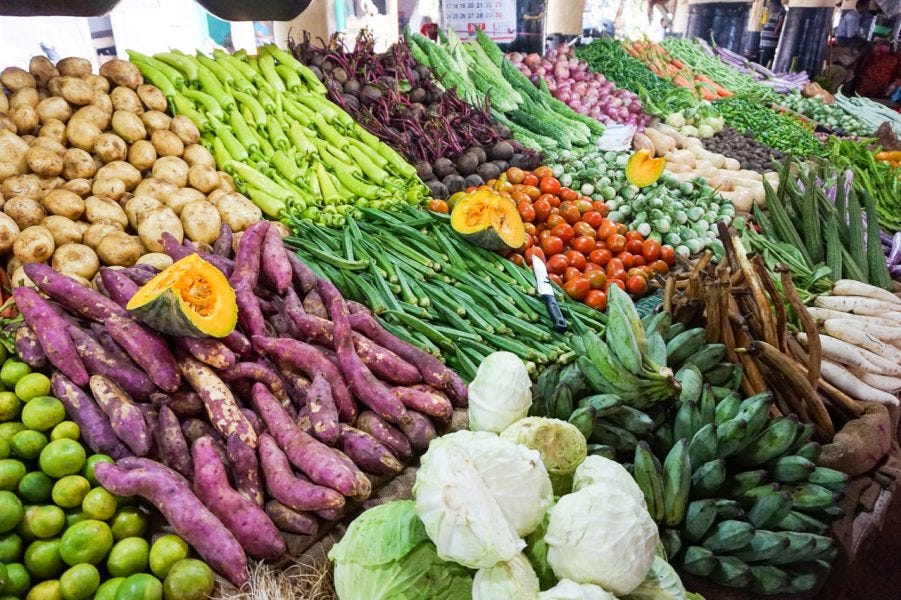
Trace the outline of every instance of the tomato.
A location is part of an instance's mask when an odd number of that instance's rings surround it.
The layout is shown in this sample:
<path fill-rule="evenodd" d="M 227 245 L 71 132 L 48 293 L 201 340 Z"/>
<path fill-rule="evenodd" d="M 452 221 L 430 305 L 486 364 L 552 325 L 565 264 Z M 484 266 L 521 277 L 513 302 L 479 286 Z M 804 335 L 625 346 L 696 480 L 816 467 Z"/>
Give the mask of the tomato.
<path fill-rule="evenodd" d="M 617 233 L 615 223 L 606 219 L 604 219 L 601 224 L 597 229 L 597 233 L 598 239 L 606 240 Z"/>
<path fill-rule="evenodd" d="M 615 234 L 605 239 L 608 248 L 615 254 L 617 254 L 624 251 L 626 246 L 626 240 L 624 236 L 620 234 Z"/>
<path fill-rule="evenodd" d="M 590 286 L 587 279 L 583 277 L 576 277 L 566 282 L 563 287 L 565 292 L 572 298 L 578 300 L 584 299 L 588 294 L 590 290 Z"/>
<path fill-rule="evenodd" d="M 633 265 L 634 255 L 627 251 L 623 251 L 616 256 L 622 263 L 624 269 L 630 269 Z"/>
<path fill-rule="evenodd" d="M 590 261 L 588 261 L 585 266 L 583 270 L 583 274 L 588 275 L 593 272 L 599 272 L 597 271 L 603 272 L 603 268 L 595 263 Z"/>
<path fill-rule="evenodd" d="M 598 211 L 592 210 L 582 214 L 581 220 L 589 224 L 592 228 L 596 230 L 601 224 L 603 217 Z"/>
<path fill-rule="evenodd" d="M 569 224 L 574 224 L 581 219 L 581 214 L 579 210 L 575 205 L 569 204 L 565 209 L 561 206 L 560 213 Z"/>
<path fill-rule="evenodd" d="M 590 253 L 589 260 L 593 263 L 603 267 L 607 265 L 612 258 L 612 253 L 608 249 L 605 248 L 601 249 L 596 249 Z"/>
<path fill-rule="evenodd" d="M 649 266 L 654 272 L 665 275 L 669 272 L 669 265 L 665 261 L 658 259 L 658 260 L 651 262 Z"/>
<path fill-rule="evenodd" d="M 533 174 L 534 173 L 526 172 L 522 181 L 522 184 L 528 186 L 537 186 L 539 182 L 538 177 Z"/>
<path fill-rule="evenodd" d="M 553 172 L 551 168 L 545 165 L 542 165 L 532 171 L 533 174 L 540 179 L 546 177 L 553 177 Z"/>
<path fill-rule="evenodd" d="M 595 240 L 596 236 L 596 230 L 587 223 L 583 221 L 579 221 L 573 226 L 574 232 L 576 238 L 581 237 L 589 237 Z"/>
<path fill-rule="evenodd" d="M 563 274 L 563 279 L 565 283 L 575 278 L 583 277 L 582 271 L 575 267 L 571 266 L 567 267 Z"/>
<path fill-rule="evenodd" d="M 608 275 L 612 272 L 617 271 L 624 271 L 624 265 L 621 259 L 617 257 L 613 257 L 607 262 L 606 268 Z"/>
<path fill-rule="evenodd" d="M 536 236 L 538 230 L 535 224 L 530 222 L 531 223 L 524 223 L 523 225 L 525 233 L 530 236 Z"/>
<path fill-rule="evenodd" d="M 591 289 L 583 300 L 586 305 L 597 310 L 602 311 L 606 308 L 607 302 L 607 294 L 599 289 Z"/>
<path fill-rule="evenodd" d="M 528 236 L 526 236 L 523 244 L 518 250 L 517 248 L 517 252 L 523 252 L 534 245 L 534 242 L 532 238 Z"/>
<path fill-rule="evenodd" d="M 653 262 L 660 258 L 661 252 L 661 247 L 660 243 L 652 239 L 647 239 L 642 244 L 642 251 L 641 253 L 648 262 Z"/>
<path fill-rule="evenodd" d="M 572 249 L 581 253 L 586 256 L 590 255 L 596 249 L 596 243 L 593 236 L 579 236 L 572 241 L 571 244 Z"/>
<path fill-rule="evenodd" d="M 545 229 L 538 234 L 538 238 L 541 243 L 543 243 L 546 239 L 552 235 L 552 231 Z"/>
<path fill-rule="evenodd" d="M 632 294 L 643 295 L 648 291 L 648 280 L 641 276 L 632 276 L 627 279 L 626 284 L 626 291 Z"/>
<path fill-rule="evenodd" d="M 675 264 L 675 254 L 674 250 L 671 246 L 665 245 L 661 247 L 660 257 L 667 265 L 671 267 Z"/>
<path fill-rule="evenodd" d="M 559 237 L 563 241 L 564 245 L 569 245 L 575 236 L 573 227 L 565 223 L 560 223 L 551 230 L 553 236 Z"/>
<path fill-rule="evenodd" d="M 628 227 L 623 223 L 616 223 L 615 228 L 616 226 L 617 233 L 624 236 L 628 231 Z"/>
<path fill-rule="evenodd" d="M 636 239 L 629 239 L 628 234 L 626 237 L 627 241 L 626 246 L 626 250 L 634 255 L 638 255 L 642 254 L 643 246 L 641 241 Z"/>
<path fill-rule="evenodd" d="M 609 209 L 605 203 L 601 201 L 592 201 L 593 210 L 599 213 L 602 217 L 606 217 L 609 212 Z"/>
<path fill-rule="evenodd" d="M 507 181 L 505 177 L 502 176 L 493 186 L 494 191 L 502 194 L 507 193 L 508 194 L 513 191 L 512 184 Z"/>
<path fill-rule="evenodd" d="M 548 228 L 552 228 L 562 223 L 565 223 L 565 219 L 558 213 L 552 213 L 547 219 L 546 224 Z"/>
<path fill-rule="evenodd" d="M 630 230 L 625 234 L 628 241 L 636 240 L 641 241 L 645 239 L 639 232 L 634 230 Z"/>
<path fill-rule="evenodd" d="M 557 254 L 548 259 L 546 267 L 549 273 L 559 274 L 563 274 L 569 266 L 569 261 L 566 255 L 562 254 Z"/>
<path fill-rule="evenodd" d="M 518 211 L 522 220 L 527 223 L 534 221 L 536 217 L 536 211 L 531 203 L 527 201 L 522 201 L 517 204 Z"/>
<path fill-rule="evenodd" d="M 520 189 L 524 193 L 533 201 L 539 198 L 541 194 L 540 190 L 536 186 L 526 185 Z"/>
<path fill-rule="evenodd" d="M 593 206 L 590 200 L 579 199 L 575 204 L 583 214 L 592 210 Z"/>
<path fill-rule="evenodd" d="M 571 266 L 581 271 L 583 271 L 587 263 L 586 255 L 577 250 L 570 250 L 563 253 L 568 259 Z"/>
<path fill-rule="evenodd" d="M 540 247 L 534 246 L 525 251 L 524 256 L 528 264 L 531 264 L 533 256 L 537 256 L 540 260 L 544 261 L 545 257 L 544 253 Z"/>
<path fill-rule="evenodd" d="M 511 192 L 511 199 L 518 204 L 522 202 L 532 203 L 531 198 L 520 189 L 516 189 Z"/>
<path fill-rule="evenodd" d="M 648 277 L 646 272 L 642 268 L 638 267 L 632 267 L 627 272 L 627 276 L 630 277 L 639 276 L 645 278 L 647 281 Z"/>
<path fill-rule="evenodd" d="M 548 276 L 549 280 L 553 282 L 557 285 L 561 287 L 563 286 L 563 281 L 561 277 L 559 275 L 555 274 L 551 274 Z"/>
<path fill-rule="evenodd" d="M 447 202 L 441 199 L 434 199 L 429 202 L 428 206 L 428 210 L 435 212 L 448 214 L 449 208 Z"/>
<path fill-rule="evenodd" d="M 606 240 L 602 239 L 597 239 L 596 242 L 596 249 L 608 249 L 607 245 Z"/>
<path fill-rule="evenodd" d="M 525 176 L 525 172 L 521 169 L 516 167 L 511 167 L 506 170 L 506 174 L 507 178 L 511 183 L 516 184 L 522 183 Z"/>
<path fill-rule="evenodd" d="M 546 256 L 551 256 L 562 253 L 564 247 L 564 243 L 562 239 L 553 235 L 549 235 L 542 243 L 542 250 Z"/>
<path fill-rule="evenodd" d="M 597 270 L 599 271 L 593 271 L 587 275 L 590 285 L 592 289 L 599 290 L 604 289 L 607 281 L 607 276 L 603 271 Z"/>
<path fill-rule="evenodd" d="M 518 266 L 522 267 L 526 266 L 525 260 L 521 254 L 517 254 L 513 253 L 515 254 L 510 255 L 509 260 Z"/>
<path fill-rule="evenodd" d="M 623 290 L 625 290 L 625 282 L 620 279 L 609 279 L 605 287 L 605 293 L 609 294 L 609 288 L 614 285 L 618 286 Z"/>
<path fill-rule="evenodd" d="M 547 200 L 539 198 L 532 204 L 535 214 L 535 220 L 542 223 L 547 221 L 551 214 L 552 206 Z"/>
<path fill-rule="evenodd" d="M 646 259 L 640 254 L 633 256 L 632 266 L 637 267 L 646 265 L 647 263 Z"/>
<path fill-rule="evenodd" d="M 566 187 L 562 187 L 557 195 L 564 201 L 576 201 L 579 197 L 578 193 L 570 188 Z"/>

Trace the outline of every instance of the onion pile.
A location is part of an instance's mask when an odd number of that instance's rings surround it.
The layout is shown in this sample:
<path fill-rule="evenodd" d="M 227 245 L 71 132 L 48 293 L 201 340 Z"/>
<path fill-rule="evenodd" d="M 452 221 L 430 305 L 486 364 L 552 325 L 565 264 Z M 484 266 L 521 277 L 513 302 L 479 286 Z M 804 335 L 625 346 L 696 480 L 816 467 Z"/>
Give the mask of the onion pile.
<path fill-rule="evenodd" d="M 535 53 L 527 54 L 516 52 L 508 54 L 508 59 L 537 85 L 544 77 L 549 91 L 558 99 L 580 113 L 592 117 L 605 124 L 615 123 L 636 125 L 640 132 L 652 118 L 643 112 L 640 98 L 634 93 L 625 89 L 619 89 L 601 73 L 593 73 L 586 62 L 576 58 L 572 48 L 565 44 L 561 44 L 547 52 L 543 58 Z"/>

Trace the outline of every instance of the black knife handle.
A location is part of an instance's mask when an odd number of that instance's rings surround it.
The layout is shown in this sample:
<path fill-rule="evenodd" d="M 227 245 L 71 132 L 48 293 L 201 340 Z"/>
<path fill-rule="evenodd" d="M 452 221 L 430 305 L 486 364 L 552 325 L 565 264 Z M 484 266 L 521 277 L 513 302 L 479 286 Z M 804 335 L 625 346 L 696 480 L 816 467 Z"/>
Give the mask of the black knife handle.
<path fill-rule="evenodd" d="M 553 296 L 542 296 L 549 315 L 552 321 L 552 329 L 556 332 L 561 333 L 566 331 L 568 327 L 567 321 L 563 315 L 559 305 Z"/>

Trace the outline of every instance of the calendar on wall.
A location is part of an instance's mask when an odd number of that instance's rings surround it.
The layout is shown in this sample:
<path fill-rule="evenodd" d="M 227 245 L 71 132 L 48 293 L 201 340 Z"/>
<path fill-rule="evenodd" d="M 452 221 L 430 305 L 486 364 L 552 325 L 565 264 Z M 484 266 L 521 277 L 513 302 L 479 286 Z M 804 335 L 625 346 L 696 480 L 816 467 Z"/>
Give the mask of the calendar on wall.
<path fill-rule="evenodd" d="M 452 29 L 463 39 L 475 34 L 475 29 L 481 29 L 495 41 L 501 43 L 511 42 L 517 37 L 517 13 L 515 0 L 442 0 L 442 16 L 444 27 Z"/>

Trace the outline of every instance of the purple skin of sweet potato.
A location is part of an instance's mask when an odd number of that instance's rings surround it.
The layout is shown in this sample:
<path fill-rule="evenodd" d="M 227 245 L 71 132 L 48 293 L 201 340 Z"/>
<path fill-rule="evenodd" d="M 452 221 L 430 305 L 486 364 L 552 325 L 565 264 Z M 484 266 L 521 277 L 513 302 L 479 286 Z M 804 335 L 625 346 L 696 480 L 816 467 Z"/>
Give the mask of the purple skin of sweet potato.
<path fill-rule="evenodd" d="M 247 228 L 241 236 L 235 258 L 235 266 L 230 278 L 230 284 L 235 288 L 245 285 L 251 292 L 257 283 L 261 266 L 261 254 L 263 242 L 270 225 L 268 221 L 262 220 Z"/>
<path fill-rule="evenodd" d="M 159 393 L 151 394 L 149 399 L 154 406 L 158 408 L 165 405 L 178 417 L 183 418 L 198 417 L 204 415 L 204 407 L 199 395 L 194 392 L 177 392 L 171 395 Z"/>
<path fill-rule="evenodd" d="M 194 253 L 192 250 L 180 244 L 174 236 L 168 232 L 163 232 L 160 239 L 165 253 L 175 262 L 176 262 Z"/>
<path fill-rule="evenodd" d="M 309 314 L 324 319 L 328 319 L 329 317 L 328 311 L 319 292 L 314 289 L 307 293 L 302 304 L 304 311 Z"/>
<path fill-rule="evenodd" d="M 267 489 L 272 497 L 294 510 L 314 510 L 339 508 L 344 505 L 345 499 L 343 495 L 331 488 L 313 484 L 293 474 L 288 459 L 274 438 L 265 433 L 260 439 L 259 453 Z"/>
<path fill-rule="evenodd" d="M 326 509 L 315 511 L 315 514 L 319 517 L 328 521 L 338 521 L 344 518 L 346 514 L 344 507 L 337 509 Z"/>
<path fill-rule="evenodd" d="M 230 487 L 225 465 L 221 462 L 213 446 L 211 438 L 202 437 L 192 445 L 192 455 L 195 467 L 194 490 L 199 500 L 229 529 L 250 557 L 261 559 L 273 559 L 283 554 L 288 549 L 277 528 L 261 507 Z"/>
<path fill-rule="evenodd" d="M 67 309 L 88 319 L 101 322 L 110 315 L 126 316 L 127 312 L 112 300 L 102 295 L 66 276 L 56 272 L 48 265 L 41 263 L 30 263 L 23 266 L 25 272 L 38 288 Z"/>
<path fill-rule="evenodd" d="M 126 469 L 116 465 L 101 463 L 95 467 L 95 476 L 104 488 L 119 496 L 140 495 L 156 507 L 168 522 L 185 541 L 189 543 L 210 566 L 237 587 L 242 587 L 248 580 L 246 556 L 242 547 L 225 525 L 208 510 L 192 491 L 187 481 L 175 472 L 162 465 L 140 467 L 132 469 Z"/>
<path fill-rule="evenodd" d="M 211 253 L 201 253 L 202 258 L 224 274 L 226 278 L 230 277 L 234 270 L 234 262 L 226 257 Z"/>
<path fill-rule="evenodd" d="M 279 530 L 298 535 L 307 535 L 312 536 L 316 534 L 318 530 L 318 523 L 314 515 L 304 512 L 296 511 L 275 500 L 272 500 L 266 503 L 265 508 L 266 513 Z"/>
<path fill-rule="evenodd" d="M 116 342 L 102 324 L 91 322 L 88 325 L 94 339 L 101 344 L 104 349 L 111 355 L 121 362 L 134 365 L 134 362 L 124 349 Z M 99 278 L 97 281 L 101 281 Z"/>
<path fill-rule="evenodd" d="M 271 226 L 266 233 L 263 241 L 261 259 L 263 272 L 279 294 L 284 294 L 292 283 L 292 270 L 279 230 Z"/>
<path fill-rule="evenodd" d="M 404 462 L 409 461 L 412 457 L 412 449 L 409 441 L 403 433 L 386 422 L 371 411 L 364 411 L 359 416 L 355 424 L 358 429 L 367 433 L 376 439 L 393 453 L 395 457 Z"/>
<path fill-rule="evenodd" d="M 453 406 L 446 396 L 428 386 L 419 386 L 415 387 L 394 387 L 391 391 L 407 408 L 444 422 L 448 422 L 453 414 Z"/>
<path fill-rule="evenodd" d="M 41 369 L 47 366 L 47 358 L 34 331 L 28 325 L 23 325 L 16 329 L 15 338 L 15 350 L 20 359 L 34 369 Z"/>
<path fill-rule="evenodd" d="M 283 361 L 278 361 L 279 372 L 285 384 L 286 390 L 295 407 L 299 407 L 304 405 L 306 401 L 307 390 L 309 389 L 310 381 L 296 370 Z"/>
<path fill-rule="evenodd" d="M 263 419 L 271 436 L 284 451 L 291 463 L 308 476 L 314 483 L 331 488 L 347 496 L 358 498 L 367 498 L 371 491 L 371 483 L 361 471 L 354 466 L 347 463 L 330 448 L 299 429 L 290 416 L 263 384 L 257 383 L 253 389 L 253 401 L 256 411 Z M 304 508 L 295 506 L 281 498 L 277 498 L 288 505 L 299 509 Z"/>
<path fill-rule="evenodd" d="M 297 255 L 292 252 L 288 252 L 288 260 L 292 269 L 292 280 L 296 291 L 301 295 L 305 295 L 311 291 L 316 289 L 317 283 L 317 277 L 314 271 L 301 259 Z"/>
<path fill-rule="evenodd" d="M 67 321 L 60 316 L 52 305 L 33 289 L 22 286 L 12 290 L 16 304 L 26 323 L 32 328 L 43 351 L 52 365 L 68 377 L 77 385 L 82 386 L 87 384 L 89 377 L 88 373 L 67 330 Z"/>
<path fill-rule="evenodd" d="M 257 436 L 252 425 L 241 412 L 235 398 L 225 382 L 221 380 L 211 368 L 188 356 L 180 356 L 179 366 L 185 378 L 191 386 L 200 396 L 204 404 L 209 419 L 214 428 L 227 438 L 231 434 L 238 434 L 243 441 L 253 448 L 257 446 Z"/>
<path fill-rule="evenodd" d="M 113 338 L 147 374 L 153 383 L 165 392 L 174 392 L 179 389 L 181 382 L 178 365 L 168 347 L 167 343 L 157 333 L 133 319 L 120 317 L 113 315 L 106 319 L 105 326 Z"/>
<path fill-rule="evenodd" d="M 333 400 L 330 386 L 321 370 L 314 378 L 307 393 L 306 413 L 310 419 L 311 429 L 310 433 L 320 441 L 333 446 L 340 436 L 338 412 Z"/>
<path fill-rule="evenodd" d="M 124 309 L 130 300 L 139 290 L 139 286 L 120 270 L 103 267 L 100 270 L 100 276 L 106 290 L 111 299 Z"/>
<path fill-rule="evenodd" d="M 233 233 L 228 223 L 222 222 L 220 228 L 219 234 L 212 248 L 213 253 L 227 258 L 231 256 L 232 243 L 233 239 Z"/>
<path fill-rule="evenodd" d="M 341 424 L 341 430 L 340 447 L 354 462 L 367 472 L 383 475 L 395 475 L 403 470 L 403 464 L 397 460 L 390 450 L 383 445 L 374 437 L 367 433 L 345 424 Z"/>
<path fill-rule="evenodd" d="M 192 443 L 201 437 L 207 436 L 215 439 L 221 441 L 220 434 L 208 423 L 196 418 L 190 418 L 181 423 L 181 427 L 183 434 L 188 442 Z"/>
<path fill-rule="evenodd" d="M 231 468 L 231 472 L 234 479 L 237 491 L 246 498 L 259 506 L 263 506 L 264 496 L 259 467 L 256 451 L 248 446 L 236 435 L 232 435 L 227 438 L 226 448 Z"/>
<path fill-rule="evenodd" d="M 77 351 L 89 373 L 93 375 L 103 375 L 115 381 L 129 396 L 138 401 L 147 401 L 158 389 L 146 374 L 134 365 L 130 358 L 126 357 L 122 358 L 115 355 L 90 335 L 75 325 L 68 325 L 67 330 L 73 341 Z"/>
<path fill-rule="evenodd" d="M 297 330 L 292 320 L 282 313 L 275 313 L 267 316 L 267 321 L 274 331 L 277 337 L 283 337 L 298 338 L 302 337 Z"/>
<path fill-rule="evenodd" d="M 238 361 L 234 354 L 225 344 L 218 340 L 210 338 L 198 338 L 186 336 L 176 337 L 176 344 L 198 360 L 216 369 L 224 369 L 232 366 Z"/>
<path fill-rule="evenodd" d="M 283 405 L 288 406 L 291 402 L 285 389 L 284 383 L 277 373 L 266 366 L 262 364 L 251 362 L 239 362 L 230 367 L 221 370 L 217 373 L 226 383 L 241 379 L 248 379 L 254 381 L 260 382 L 268 386 L 272 393 Z"/>
<path fill-rule="evenodd" d="M 251 355 L 253 353 L 253 349 L 249 339 L 236 329 L 223 338 L 221 338 L 222 343 L 226 345 L 232 352 L 239 356 L 243 357 Z"/>
<path fill-rule="evenodd" d="M 235 287 L 236 300 L 238 308 L 238 320 L 241 327 L 251 338 L 258 335 L 263 336 L 267 335 L 266 322 L 258 299 L 249 286 L 241 284 Z"/>
<path fill-rule="evenodd" d="M 122 273 L 139 287 L 145 285 L 159 272 L 156 269 L 150 265 L 137 265 L 134 267 L 121 269 Z"/>
<path fill-rule="evenodd" d="M 158 409 L 157 426 L 154 430 L 154 435 L 162 462 L 179 473 L 187 479 L 193 482 L 193 462 L 189 448 L 176 415 L 168 406 L 164 405 Z"/>
<path fill-rule="evenodd" d="M 108 418 L 91 397 L 84 392 L 62 373 L 56 371 L 51 378 L 53 395 L 63 403 L 70 418 L 79 425 L 82 437 L 89 447 L 96 453 L 103 453 L 117 459 L 130 455 L 130 451 L 117 437 L 111 426 Z"/>
<path fill-rule="evenodd" d="M 408 411 L 413 420 L 408 424 L 401 424 L 400 429 L 409 440 L 412 448 L 418 452 L 423 452 L 427 450 L 430 442 L 438 436 L 434 426 L 430 420 L 425 416 L 415 411 Z"/>
<path fill-rule="evenodd" d="M 283 338 L 279 339 L 256 336 L 252 341 L 257 350 L 302 371 L 310 377 L 314 377 L 317 372 L 322 371 L 331 386 L 333 399 L 337 407 L 342 421 L 352 422 L 356 415 L 356 406 L 349 390 L 339 369 L 321 352 L 313 346 L 297 340 Z"/>
<path fill-rule="evenodd" d="M 284 296 L 283 300 L 285 309 L 292 308 L 292 307 L 302 313 L 304 312 L 302 301 L 293 288 L 289 287 Z"/>
<path fill-rule="evenodd" d="M 90 388 L 96 402 L 108 417 L 112 428 L 120 440 L 127 445 L 136 456 L 145 456 L 149 453 L 151 446 L 151 433 L 142 411 L 121 388 L 113 381 L 101 375 L 93 375 L 90 379 Z"/>
<path fill-rule="evenodd" d="M 403 359 L 417 367 L 426 383 L 435 388 L 446 391 L 455 407 L 465 407 L 467 403 L 467 388 L 465 382 L 455 373 L 444 365 L 434 356 L 399 339 L 379 325 L 375 318 L 370 314 L 363 312 L 358 312 L 350 315 L 350 322 L 353 329 L 361 333 L 374 342 L 398 355 Z"/>
<path fill-rule="evenodd" d="M 319 280 L 320 293 L 329 306 L 334 325 L 333 330 L 338 361 L 342 373 L 348 382 L 348 386 L 356 398 L 384 419 L 393 423 L 409 422 L 406 408 L 381 381 L 377 379 L 358 356 L 354 347 L 352 332 L 348 319 L 347 309 L 338 290 L 329 281 Z"/>

